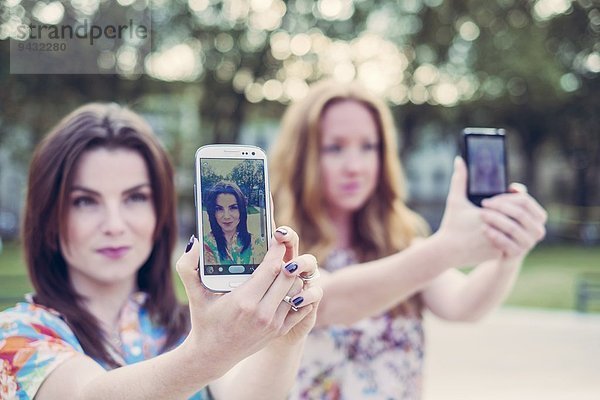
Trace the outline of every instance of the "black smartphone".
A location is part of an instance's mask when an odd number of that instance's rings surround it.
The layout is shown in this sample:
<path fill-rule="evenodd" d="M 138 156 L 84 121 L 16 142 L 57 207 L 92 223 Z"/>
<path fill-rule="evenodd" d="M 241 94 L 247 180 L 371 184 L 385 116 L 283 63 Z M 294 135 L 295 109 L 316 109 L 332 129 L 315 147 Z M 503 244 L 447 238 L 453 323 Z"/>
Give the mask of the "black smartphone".
<path fill-rule="evenodd" d="M 462 147 L 463 157 L 466 162 L 468 170 L 468 178 L 467 195 L 470 201 L 479 207 L 483 199 L 491 197 L 498 194 L 507 192 L 508 185 L 506 141 L 505 129 L 496 128 L 477 128 L 471 127 L 463 129 L 462 134 L 463 140 Z"/>

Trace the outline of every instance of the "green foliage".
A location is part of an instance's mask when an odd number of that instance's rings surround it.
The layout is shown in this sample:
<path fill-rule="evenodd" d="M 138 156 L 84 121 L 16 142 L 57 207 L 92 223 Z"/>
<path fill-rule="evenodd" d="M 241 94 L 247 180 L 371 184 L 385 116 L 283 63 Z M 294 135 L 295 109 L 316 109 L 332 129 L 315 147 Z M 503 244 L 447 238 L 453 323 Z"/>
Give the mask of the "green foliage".
<path fill-rule="evenodd" d="M 264 179 L 261 166 L 257 161 L 245 160 L 238 165 L 232 170 L 230 178 L 232 181 L 236 182 L 244 194 L 249 194 L 247 200 L 249 205 L 265 208 L 264 187 Z"/>
<path fill-rule="evenodd" d="M 259 162 L 250 160 L 244 160 L 237 165 L 225 176 L 218 175 L 211 166 L 207 163 L 201 167 L 202 178 L 204 187 L 208 189 L 212 187 L 218 182 L 222 180 L 231 181 L 237 184 L 243 193 L 247 196 L 247 206 L 265 207 L 264 190 L 264 179 L 262 166 Z"/>
<path fill-rule="evenodd" d="M 465 126 L 501 126 L 508 129 L 524 155 L 523 180 L 535 194 L 541 148 L 550 143 L 570 165 L 569 187 L 562 191 L 563 201 L 583 207 L 600 202 L 600 114 L 597 109 L 600 102 L 600 6 L 591 0 L 561 1 L 468 0 L 360 1 L 336 2 L 303 0 L 243 1 L 220 0 L 208 1 L 152 1 L 152 55 L 181 73 L 169 77 L 150 68 L 152 58 L 136 60 L 145 66 L 147 74 L 95 75 L 9 75 L 9 46 L 6 31 L 0 29 L 0 79 L 0 145 L 10 148 L 14 163 L 25 169 L 33 147 L 60 116 L 88 101 L 116 101 L 146 112 L 163 138 L 179 170 L 189 169 L 193 150 L 205 143 L 231 143 L 239 141 L 241 128 L 251 120 L 279 119 L 285 106 L 316 80 L 333 76 L 364 81 L 390 102 L 403 135 L 403 151 L 410 152 L 424 126 L 435 126 L 439 134 L 454 134 Z M 0 25 L 7 27 L 9 21 L 34 22 L 32 10 L 44 2 L 24 0 L 2 7 Z M 83 2 L 64 2 L 66 21 L 82 16 Z M 168 53 L 175 48 L 189 49 L 190 62 Z M 121 5 L 102 2 L 101 12 L 120 12 Z M 190 126 L 190 112 L 199 117 L 201 126 Z"/>
<path fill-rule="evenodd" d="M 20 251 L 21 249 L 17 243 L 5 243 L 2 251 L 0 254 L 0 310 L 13 305 L 18 300 L 23 298 L 23 294 L 31 291 L 31 285 L 28 280 L 26 268 L 22 259 Z"/>
<path fill-rule="evenodd" d="M 223 178 L 215 173 L 214 170 L 210 164 L 206 163 L 201 166 L 202 180 L 204 189 L 202 193 L 206 193 L 206 189 L 210 189 L 219 181 L 223 179 Z M 206 199 L 204 199 L 203 204 L 206 204 Z"/>

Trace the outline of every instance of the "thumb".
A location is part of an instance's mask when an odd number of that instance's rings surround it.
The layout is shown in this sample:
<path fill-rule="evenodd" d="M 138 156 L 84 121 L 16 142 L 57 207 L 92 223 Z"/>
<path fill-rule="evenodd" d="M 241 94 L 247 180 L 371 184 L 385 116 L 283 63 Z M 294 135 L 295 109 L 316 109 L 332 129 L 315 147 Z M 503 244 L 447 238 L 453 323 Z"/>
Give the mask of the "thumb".
<path fill-rule="evenodd" d="M 185 289 L 189 301 L 190 301 L 209 294 L 208 290 L 201 284 L 198 272 L 199 248 L 198 240 L 192 235 L 186 247 L 186 251 L 180 257 L 176 263 L 176 269 Z"/>
<path fill-rule="evenodd" d="M 467 191 L 467 170 L 466 165 L 463 159 L 458 155 L 454 160 L 454 169 L 450 184 L 448 198 L 457 199 L 465 199 Z"/>

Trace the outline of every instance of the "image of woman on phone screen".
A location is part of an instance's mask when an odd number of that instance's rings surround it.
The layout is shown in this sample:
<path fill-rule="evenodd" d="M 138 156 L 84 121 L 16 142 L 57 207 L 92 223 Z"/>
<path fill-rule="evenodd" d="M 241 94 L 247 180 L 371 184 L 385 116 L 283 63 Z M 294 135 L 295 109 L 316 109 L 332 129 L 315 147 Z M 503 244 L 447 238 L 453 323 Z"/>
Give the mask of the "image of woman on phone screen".
<path fill-rule="evenodd" d="M 473 146 L 471 157 L 471 162 L 469 166 L 470 182 L 470 192 L 477 194 L 502 193 L 505 189 L 506 184 L 500 168 L 503 162 L 502 148 L 495 148 L 493 143 L 485 145 L 484 141 Z"/>
<path fill-rule="evenodd" d="M 59 122 L 36 148 L 30 165 L 22 233 L 24 259 L 34 292 L 13 307 L 0 312 L 0 399 L 49 399 L 274 399 L 284 399 L 293 383 L 306 336 L 314 324 L 322 290 L 304 275 L 316 276 L 316 261 L 311 255 L 298 255 L 298 235 L 290 228 L 278 227 L 265 256 L 249 281 L 229 293 L 216 295 L 201 284 L 197 271 L 201 247 L 193 235 L 176 264 L 188 304 L 179 303 L 175 290 L 172 258 L 176 238 L 176 196 L 172 164 L 149 124 L 137 114 L 119 105 L 93 103 L 78 108 Z"/>
<path fill-rule="evenodd" d="M 264 239 L 256 235 L 254 238 L 248 229 L 248 210 L 246 198 L 236 183 L 228 181 L 219 181 L 207 192 L 207 211 L 211 232 L 204 236 L 204 264 L 258 264 L 266 250 Z"/>

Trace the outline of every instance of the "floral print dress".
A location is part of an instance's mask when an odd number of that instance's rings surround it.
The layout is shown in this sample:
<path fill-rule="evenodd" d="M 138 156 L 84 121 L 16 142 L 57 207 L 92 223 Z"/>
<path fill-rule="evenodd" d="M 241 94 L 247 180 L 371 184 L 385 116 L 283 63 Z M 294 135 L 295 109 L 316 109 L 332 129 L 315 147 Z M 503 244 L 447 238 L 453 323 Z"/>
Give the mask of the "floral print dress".
<path fill-rule="evenodd" d="M 350 326 L 330 326 L 314 329 L 309 336 L 306 344 L 299 374 L 290 399 L 325 400 L 352 399 L 405 400 L 421 398 L 422 388 L 421 384 L 424 353 L 424 335 L 422 323 L 422 306 L 418 295 L 380 315 L 364 319 Z M 338 250 L 327 259 L 324 266 L 331 272 L 358 262 L 356 255 L 348 250 Z"/>
<path fill-rule="evenodd" d="M 35 304 L 29 295 L 27 302 L 22 302 L 0 313 L 0 399 L 33 399 L 43 382 L 54 369 L 74 355 L 84 353 L 79 341 L 59 313 L 54 310 Z M 110 353 L 116 360 L 124 365 L 136 363 L 159 355 L 166 339 L 165 330 L 153 324 L 147 311 L 143 306 L 147 295 L 139 292 L 133 294 L 120 313 L 119 327 L 120 335 L 116 344 L 118 352 Z M 208 399 L 205 389 L 191 398 L 195 400 L 203 400 Z"/>
<path fill-rule="evenodd" d="M 242 250 L 243 246 L 238 232 L 236 232 L 227 248 L 227 258 L 223 259 L 220 256 L 216 240 L 212 233 L 204 236 L 204 263 L 207 264 L 260 264 L 266 253 L 266 244 L 264 239 L 260 237 L 252 239 L 252 234 L 250 244 L 243 252 Z"/>

